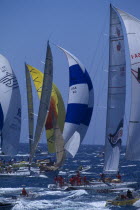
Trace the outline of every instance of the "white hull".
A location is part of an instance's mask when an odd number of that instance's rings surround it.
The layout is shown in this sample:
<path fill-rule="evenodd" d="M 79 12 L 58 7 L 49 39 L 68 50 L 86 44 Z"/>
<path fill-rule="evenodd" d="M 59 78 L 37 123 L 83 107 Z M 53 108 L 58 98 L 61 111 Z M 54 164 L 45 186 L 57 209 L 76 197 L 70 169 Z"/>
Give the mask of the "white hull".
<path fill-rule="evenodd" d="M 72 186 L 70 184 L 62 186 L 63 187 L 58 186 L 55 184 L 49 184 L 48 187 L 49 189 L 54 190 L 80 190 L 82 189 L 87 190 L 91 190 L 97 192 L 105 192 L 109 191 L 113 189 L 128 187 L 131 187 L 137 184 L 137 182 L 124 182 L 122 183 L 97 183 L 88 185 Z"/>

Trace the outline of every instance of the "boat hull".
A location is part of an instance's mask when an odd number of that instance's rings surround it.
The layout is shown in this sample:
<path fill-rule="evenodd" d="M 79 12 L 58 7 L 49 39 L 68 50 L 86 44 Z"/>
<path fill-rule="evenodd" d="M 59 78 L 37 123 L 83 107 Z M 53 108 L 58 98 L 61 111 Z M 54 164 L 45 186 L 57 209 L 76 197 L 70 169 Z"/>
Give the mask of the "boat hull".
<path fill-rule="evenodd" d="M 126 187 L 128 187 L 133 186 L 137 184 L 137 182 L 132 182 L 116 183 L 101 183 L 97 182 L 99 183 L 85 185 L 73 186 L 69 184 L 64 185 L 63 187 L 59 187 L 60 190 L 81 190 L 81 189 L 85 190 L 89 190 L 94 191 L 100 193 L 107 193 L 112 192 L 112 190 L 121 188 Z M 47 186 L 49 187 L 47 188 L 54 190 L 58 190 L 58 186 L 55 184 L 51 184 Z"/>
<path fill-rule="evenodd" d="M 121 206 L 132 205 L 137 201 L 140 199 L 140 198 L 134 198 L 132 199 L 118 200 L 109 200 L 106 202 L 106 206 L 109 205 Z"/>

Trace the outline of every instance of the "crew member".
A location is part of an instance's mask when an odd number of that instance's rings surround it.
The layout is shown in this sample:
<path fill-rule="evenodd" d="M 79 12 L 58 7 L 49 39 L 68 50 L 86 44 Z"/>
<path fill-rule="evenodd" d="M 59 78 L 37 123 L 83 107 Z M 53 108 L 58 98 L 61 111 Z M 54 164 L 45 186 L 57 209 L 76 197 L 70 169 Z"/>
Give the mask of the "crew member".
<path fill-rule="evenodd" d="M 58 177 L 56 175 L 54 178 L 55 184 L 59 183 L 58 182 Z"/>
<path fill-rule="evenodd" d="M 105 177 L 104 173 L 102 173 L 100 174 L 101 180 L 101 181 L 105 182 Z"/>
<path fill-rule="evenodd" d="M 24 189 L 23 187 L 21 195 L 24 196 L 28 196 L 28 194 L 26 190 L 25 191 L 25 187 Z"/>
<path fill-rule="evenodd" d="M 128 188 L 127 195 L 128 198 L 133 198 L 132 191 L 131 192 Z"/>
<path fill-rule="evenodd" d="M 83 178 L 84 185 L 88 184 L 87 183 L 87 177 L 85 175 Z"/>
<path fill-rule="evenodd" d="M 117 176 L 116 176 L 118 180 L 119 178 L 121 181 L 121 176 L 119 172 L 118 172 Z"/>

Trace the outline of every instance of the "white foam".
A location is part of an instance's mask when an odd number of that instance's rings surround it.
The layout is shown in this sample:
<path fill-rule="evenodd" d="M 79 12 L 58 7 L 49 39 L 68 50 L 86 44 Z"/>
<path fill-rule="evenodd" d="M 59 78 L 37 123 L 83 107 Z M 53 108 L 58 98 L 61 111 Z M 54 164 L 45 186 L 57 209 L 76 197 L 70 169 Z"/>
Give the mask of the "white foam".
<path fill-rule="evenodd" d="M 120 166 L 123 167 L 127 167 L 125 168 L 130 167 L 134 167 L 138 165 L 127 165 L 125 166 Z"/>
<path fill-rule="evenodd" d="M 105 210 L 110 209 L 104 205 L 106 205 L 106 201 L 99 201 L 90 203 L 89 204 L 94 207 L 94 209 L 96 209 L 101 210 L 99 209 L 103 210 L 101 209 L 107 209 Z"/>
<path fill-rule="evenodd" d="M 133 206 L 138 207 L 140 207 L 140 200 L 136 201 L 133 205 Z"/>

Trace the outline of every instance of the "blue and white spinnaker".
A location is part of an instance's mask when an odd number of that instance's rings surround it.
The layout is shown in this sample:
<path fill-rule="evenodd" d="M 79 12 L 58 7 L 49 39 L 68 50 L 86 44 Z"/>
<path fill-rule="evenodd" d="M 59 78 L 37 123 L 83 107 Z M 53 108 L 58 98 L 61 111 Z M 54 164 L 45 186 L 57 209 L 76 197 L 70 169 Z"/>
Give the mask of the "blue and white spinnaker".
<path fill-rule="evenodd" d="M 69 66 L 69 96 L 67 108 L 66 118 L 65 122 L 63 135 L 65 142 L 65 150 L 67 151 L 74 157 L 77 152 L 80 145 L 86 133 L 91 119 L 93 108 L 93 98 L 94 100 L 92 82 L 90 78 L 88 73 L 82 63 L 73 55 L 64 49 L 60 47 L 59 47 L 66 55 L 68 60 Z"/>

